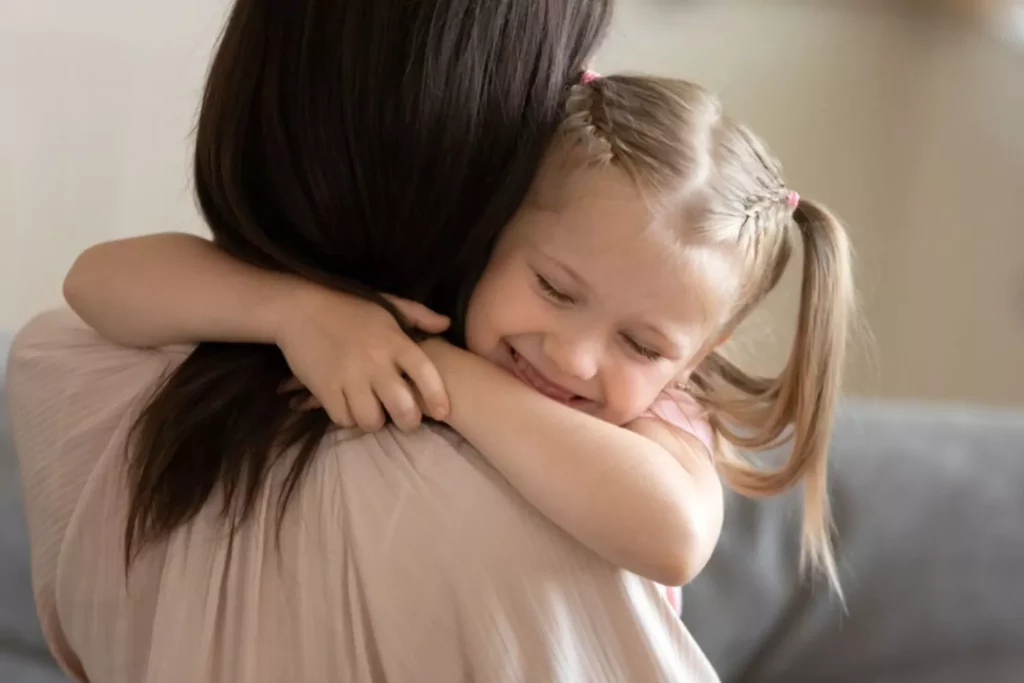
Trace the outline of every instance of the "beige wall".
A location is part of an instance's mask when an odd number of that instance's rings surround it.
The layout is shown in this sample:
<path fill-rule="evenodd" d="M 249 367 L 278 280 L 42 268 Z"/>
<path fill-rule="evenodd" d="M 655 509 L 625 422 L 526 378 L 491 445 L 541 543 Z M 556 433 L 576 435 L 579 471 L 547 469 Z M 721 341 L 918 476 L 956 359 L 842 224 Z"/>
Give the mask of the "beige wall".
<path fill-rule="evenodd" d="M 1024 54 L 967 30 L 921 19 L 898 18 L 879 10 L 847 11 L 840 2 L 710 7 L 666 0 L 620 0 L 616 24 L 596 66 L 602 70 L 645 70 L 687 76 L 720 91 L 729 108 L 763 135 L 785 162 L 792 186 L 831 205 L 849 224 L 857 250 L 864 311 L 874 338 L 852 361 L 851 389 L 864 394 L 1024 404 L 1024 119 Z M 228 0 L 181 0 L 171 3 L 100 0 L 90 3 L 38 0 L 0 4 L 0 80 L 5 86 L 0 129 L 0 328 L 16 326 L 42 307 L 58 302 L 60 279 L 78 251 L 97 241 L 152 231 L 201 230 L 188 183 L 188 137 L 209 51 Z M 789 281 L 768 312 L 751 323 L 739 351 L 768 371 L 784 359 L 795 292 Z"/>
<path fill-rule="evenodd" d="M 785 164 L 791 186 L 830 205 L 847 221 L 858 255 L 858 275 L 868 332 L 851 362 L 849 388 L 859 394 L 1024 405 L 1024 53 L 977 31 L 930 16 L 897 15 L 879 10 L 852 10 L 840 3 L 745 3 L 745 8 L 658 2 L 621 4 L 618 24 L 599 61 L 601 69 L 650 70 L 685 76 L 719 90 L 729 109 L 766 138 Z M 796 281 L 791 277 L 765 314 L 750 322 L 738 352 L 766 373 L 776 370 L 785 359 L 795 310 Z"/>
<path fill-rule="evenodd" d="M 172 2 L 105 0 L 78 3 L 65 0 L 0 1 L 0 7 L 0 291 L 0 329 L 23 323 L 33 312 L 60 301 L 60 280 L 78 252 L 98 241 L 147 232 L 202 228 L 190 194 L 188 174 L 189 139 L 197 99 L 210 51 L 228 5 L 227 0 L 176 0 Z"/>

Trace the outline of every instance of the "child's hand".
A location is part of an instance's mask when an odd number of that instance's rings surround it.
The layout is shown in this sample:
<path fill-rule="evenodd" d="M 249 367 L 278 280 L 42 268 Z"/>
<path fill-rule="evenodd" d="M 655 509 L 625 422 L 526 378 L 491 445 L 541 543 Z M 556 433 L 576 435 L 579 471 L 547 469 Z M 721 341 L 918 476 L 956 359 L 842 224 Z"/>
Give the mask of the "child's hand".
<path fill-rule="evenodd" d="M 410 430 L 419 426 L 424 412 L 434 419 L 445 420 L 450 409 L 447 392 L 435 365 L 418 344 L 408 337 L 388 311 L 378 305 L 355 296 L 316 286 L 305 286 L 285 304 L 276 340 L 298 382 L 314 395 L 306 407 L 322 406 L 335 423 L 344 427 L 357 427 L 370 432 L 381 429 L 385 423 L 385 410 L 399 429 Z M 388 298 L 412 325 L 428 333 L 439 333 L 448 328 L 449 320 L 418 303 L 394 297 Z"/>

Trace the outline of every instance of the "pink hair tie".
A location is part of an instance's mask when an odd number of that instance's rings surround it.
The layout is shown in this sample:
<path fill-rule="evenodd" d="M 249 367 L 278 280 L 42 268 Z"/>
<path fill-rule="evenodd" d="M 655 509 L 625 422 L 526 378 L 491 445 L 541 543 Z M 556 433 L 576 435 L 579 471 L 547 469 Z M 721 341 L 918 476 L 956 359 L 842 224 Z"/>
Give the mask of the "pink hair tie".
<path fill-rule="evenodd" d="M 789 207 L 794 209 L 797 208 L 800 202 L 800 195 L 795 191 L 791 191 L 787 197 L 787 203 Z"/>
<path fill-rule="evenodd" d="M 587 69 L 583 73 L 579 81 L 583 84 L 589 84 L 601 77 L 600 74 L 595 71 Z"/>

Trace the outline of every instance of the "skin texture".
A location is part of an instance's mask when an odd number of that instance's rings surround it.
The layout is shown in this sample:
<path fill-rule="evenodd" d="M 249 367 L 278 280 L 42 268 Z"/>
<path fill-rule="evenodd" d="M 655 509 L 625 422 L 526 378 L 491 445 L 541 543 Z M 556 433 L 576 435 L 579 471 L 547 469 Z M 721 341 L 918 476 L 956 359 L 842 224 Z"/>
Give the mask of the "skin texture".
<path fill-rule="evenodd" d="M 618 169 L 579 169 L 558 180 L 552 170 L 542 174 L 530 196 L 502 235 L 491 260 L 471 298 L 467 318 L 467 348 L 496 364 L 547 396 L 617 425 L 627 424 L 644 413 L 672 381 L 682 381 L 705 354 L 719 321 L 731 278 L 724 256 L 698 246 L 682 249 L 667 238 L 679 228 L 656 222 L 641 194 Z"/>

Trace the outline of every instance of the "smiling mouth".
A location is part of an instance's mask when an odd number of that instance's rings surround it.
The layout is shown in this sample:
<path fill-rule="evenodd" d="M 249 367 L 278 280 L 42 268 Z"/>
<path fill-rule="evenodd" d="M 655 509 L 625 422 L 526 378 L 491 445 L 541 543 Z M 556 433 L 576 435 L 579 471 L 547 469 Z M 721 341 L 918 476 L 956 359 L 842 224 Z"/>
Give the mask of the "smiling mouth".
<path fill-rule="evenodd" d="M 548 397 L 561 403 L 572 406 L 586 399 L 552 382 L 545 377 L 513 348 L 509 346 L 508 348 L 512 362 L 511 371 L 519 380 Z"/>

